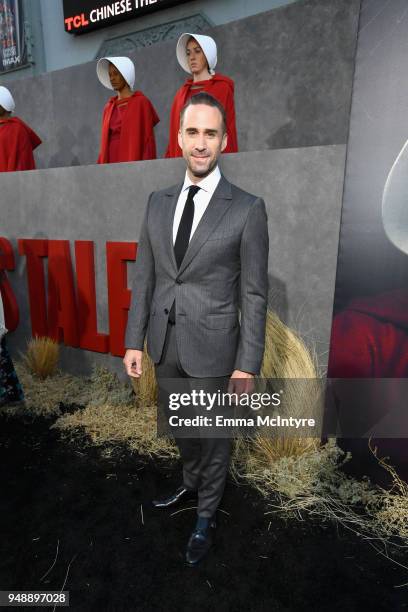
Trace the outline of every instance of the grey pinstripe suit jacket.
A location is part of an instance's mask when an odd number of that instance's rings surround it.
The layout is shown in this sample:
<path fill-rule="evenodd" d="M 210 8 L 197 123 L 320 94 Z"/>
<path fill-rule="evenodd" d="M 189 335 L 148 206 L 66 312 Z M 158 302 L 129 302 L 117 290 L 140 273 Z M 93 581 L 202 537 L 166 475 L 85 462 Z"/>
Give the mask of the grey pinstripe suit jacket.
<path fill-rule="evenodd" d="M 166 333 L 168 314 L 175 298 L 177 343 L 180 362 L 187 374 L 194 377 L 217 377 L 231 374 L 234 369 L 258 374 L 261 366 L 264 348 L 268 282 L 268 228 L 264 201 L 234 186 L 222 176 L 214 194 L 190 241 L 187 251 L 179 269 L 175 261 L 172 232 L 174 214 L 182 184 L 151 194 L 144 217 L 138 246 L 135 276 L 125 342 L 125 347 L 142 350 L 146 332 L 148 353 L 156 364 L 160 361 Z"/>

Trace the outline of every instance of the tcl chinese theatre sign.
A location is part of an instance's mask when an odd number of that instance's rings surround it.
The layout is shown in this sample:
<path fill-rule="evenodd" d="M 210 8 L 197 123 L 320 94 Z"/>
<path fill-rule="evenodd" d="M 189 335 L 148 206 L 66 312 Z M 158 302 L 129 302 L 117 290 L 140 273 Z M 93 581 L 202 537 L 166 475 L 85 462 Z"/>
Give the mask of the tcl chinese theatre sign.
<path fill-rule="evenodd" d="M 65 30 L 70 33 L 78 34 L 99 28 L 109 26 L 124 20 L 138 17 L 160 9 L 168 8 L 185 2 L 188 0 L 119 0 L 112 2 L 108 2 L 105 0 L 63 0 Z"/>

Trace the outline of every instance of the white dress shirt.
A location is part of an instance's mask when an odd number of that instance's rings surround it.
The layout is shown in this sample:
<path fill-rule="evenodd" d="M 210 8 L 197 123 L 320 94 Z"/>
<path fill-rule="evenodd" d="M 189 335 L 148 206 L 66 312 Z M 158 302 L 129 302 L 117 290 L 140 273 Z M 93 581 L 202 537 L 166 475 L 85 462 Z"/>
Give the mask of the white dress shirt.
<path fill-rule="evenodd" d="M 189 187 L 193 185 L 200 187 L 200 189 L 194 197 L 194 217 L 190 237 L 190 241 L 210 201 L 221 178 L 221 175 L 218 164 L 210 174 L 198 183 L 193 183 L 188 176 L 187 171 L 185 178 L 184 183 L 177 202 L 173 223 L 173 245 L 175 244 L 177 233 L 187 198 Z"/>

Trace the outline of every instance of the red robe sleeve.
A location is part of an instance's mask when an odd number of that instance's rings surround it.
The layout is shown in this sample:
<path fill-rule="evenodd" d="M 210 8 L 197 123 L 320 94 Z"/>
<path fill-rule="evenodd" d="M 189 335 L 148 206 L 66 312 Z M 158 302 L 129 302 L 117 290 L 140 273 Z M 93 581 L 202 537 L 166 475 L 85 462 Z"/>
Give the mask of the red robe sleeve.
<path fill-rule="evenodd" d="M 190 88 L 193 83 L 192 79 L 188 79 L 184 85 L 178 90 L 173 101 L 170 116 L 169 141 L 165 156 L 166 158 L 182 156 L 182 151 L 178 144 L 178 136 L 180 112 L 189 98 L 200 91 L 204 91 L 215 97 L 224 107 L 226 112 L 228 141 L 224 153 L 231 153 L 238 152 L 238 142 L 236 126 L 236 118 L 234 98 L 234 82 L 230 78 L 220 74 L 215 74 L 212 79 L 195 83 L 195 85 L 202 88 L 196 91 Z"/>
<path fill-rule="evenodd" d="M 100 164 L 108 163 L 109 155 L 109 128 L 110 120 L 114 106 L 115 97 L 109 99 L 104 108 L 103 113 L 102 119 L 101 142 L 100 151 L 98 156 L 97 163 Z"/>
<path fill-rule="evenodd" d="M 180 113 L 185 104 L 190 96 L 190 89 L 191 79 L 189 79 L 177 92 L 174 98 L 170 114 L 169 139 L 168 146 L 165 155 L 166 158 L 182 157 L 182 151 L 178 144 L 178 135 L 180 124 Z"/>
<path fill-rule="evenodd" d="M 238 152 L 238 141 L 236 123 L 236 118 L 234 96 L 233 92 L 229 94 L 225 104 L 227 120 L 227 127 L 228 141 L 226 149 L 225 148 L 224 153 L 234 153 Z"/>
<path fill-rule="evenodd" d="M 146 160 L 156 158 L 156 147 L 154 131 L 154 127 L 160 120 L 151 102 L 142 92 L 136 91 L 129 99 L 126 110 L 123 114 L 119 148 L 120 154 L 120 161 L 124 162 Z M 114 105 L 115 98 L 111 98 L 106 105 L 104 110 L 102 124 L 101 148 L 97 163 L 108 163 L 109 141 L 109 129 L 110 121 Z"/>
<path fill-rule="evenodd" d="M 0 172 L 3 172 L 35 169 L 35 162 L 33 152 L 34 149 L 41 144 L 41 140 L 33 130 L 18 117 L 11 117 L 1 122 L 0 131 Z"/>
<path fill-rule="evenodd" d="M 224 107 L 226 113 L 228 141 L 224 153 L 234 153 L 238 152 L 238 142 L 236 124 L 236 119 L 234 95 L 234 82 L 227 77 L 220 75 L 214 75 L 214 79 L 210 80 L 207 92 L 214 96 Z"/>

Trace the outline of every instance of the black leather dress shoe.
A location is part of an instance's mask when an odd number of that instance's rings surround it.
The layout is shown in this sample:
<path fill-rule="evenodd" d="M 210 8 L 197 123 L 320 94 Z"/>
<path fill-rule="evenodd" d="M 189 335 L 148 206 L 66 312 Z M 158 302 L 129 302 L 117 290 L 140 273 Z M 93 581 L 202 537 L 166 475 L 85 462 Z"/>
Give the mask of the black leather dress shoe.
<path fill-rule="evenodd" d="M 205 556 L 213 545 L 216 524 L 214 519 L 208 519 L 199 517 L 195 528 L 191 535 L 187 545 L 186 556 L 186 562 L 188 566 L 193 567 L 199 564 L 200 562 Z"/>
<path fill-rule="evenodd" d="M 154 508 L 162 509 L 170 507 L 182 502 L 195 499 L 197 498 L 197 491 L 187 489 L 183 486 L 181 486 L 171 495 L 165 498 L 157 500 L 152 500 L 152 504 Z"/>

